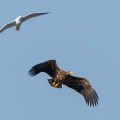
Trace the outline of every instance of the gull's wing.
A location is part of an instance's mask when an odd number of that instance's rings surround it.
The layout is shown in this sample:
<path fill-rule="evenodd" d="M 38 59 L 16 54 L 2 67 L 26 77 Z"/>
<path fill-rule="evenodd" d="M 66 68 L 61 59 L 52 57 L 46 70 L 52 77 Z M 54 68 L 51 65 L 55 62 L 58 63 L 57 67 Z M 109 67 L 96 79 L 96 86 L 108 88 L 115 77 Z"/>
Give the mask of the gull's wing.
<path fill-rule="evenodd" d="M 11 27 L 15 25 L 15 21 L 13 21 L 5 25 L 0 29 L 0 33 L 4 31 L 6 29 Z"/>
<path fill-rule="evenodd" d="M 96 92 L 90 83 L 86 78 L 79 77 L 75 77 L 70 75 L 68 75 L 65 82 L 62 84 L 64 84 L 69 87 L 75 90 L 84 96 L 85 100 L 88 105 L 90 104 L 90 106 L 93 105 L 94 106 L 95 104 L 95 107 L 98 103 L 98 100 L 99 98 Z"/>
<path fill-rule="evenodd" d="M 53 76 L 55 75 L 57 70 L 60 69 L 57 64 L 55 60 L 50 60 L 45 62 L 44 62 L 36 65 L 31 68 L 31 71 L 30 69 L 28 73 L 30 76 L 34 76 L 40 73 L 40 72 L 44 72 L 51 76 L 51 77 L 55 77 Z"/>
<path fill-rule="evenodd" d="M 22 18 L 22 22 L 23 22 L 33 17 L 35 17 L 41 15 L 48 14 L 49 12 L 45 13 L 32 13 L 23 17 Z"/>

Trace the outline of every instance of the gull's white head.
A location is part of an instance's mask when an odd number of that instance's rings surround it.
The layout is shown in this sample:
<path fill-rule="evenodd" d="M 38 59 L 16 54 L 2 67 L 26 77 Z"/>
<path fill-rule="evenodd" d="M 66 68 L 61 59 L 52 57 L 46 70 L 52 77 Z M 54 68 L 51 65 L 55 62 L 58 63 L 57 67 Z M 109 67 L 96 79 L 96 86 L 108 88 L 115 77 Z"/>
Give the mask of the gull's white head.
<path fill-rule="evenodd" d="M 18 16 L 18 18 L 20 21 L 22 17 L 20 16 Z"/>
<path fill-rule="evenodd" d="M 21 18 L 23 17 L 19 16 L 16 18 L 16 21 L 21 21 Z"/>

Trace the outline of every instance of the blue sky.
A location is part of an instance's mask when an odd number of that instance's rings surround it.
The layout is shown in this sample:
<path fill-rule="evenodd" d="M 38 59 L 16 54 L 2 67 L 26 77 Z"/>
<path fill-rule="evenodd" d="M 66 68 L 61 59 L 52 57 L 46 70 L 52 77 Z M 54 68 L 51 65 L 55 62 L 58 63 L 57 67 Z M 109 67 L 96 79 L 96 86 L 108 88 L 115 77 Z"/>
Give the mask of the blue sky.
<path fill-rule="evenodd" d="M 42 119 L 63 120 L 83 119 L 86 120 L 91 119 L 96 120 L 107 119 L 111 120 L 115 119 L 119 119 L 120 95 L 119 97 L 120 86 L 119 88 L 120 80 L 120 16 L 120 0 L 103 0 L 99 1 L 93 0 L 83 0 L 85 1 L 77 0 L 62 0 L 58 1 L 54 0 L 32 0 L 28 2 L 23 0 L 20 1 L 14 0 L 9 1 L 5 0 L 0 3 L 0 29 L 4 25 L 12 21 L 20 15 L 23 16 L 33 12 L 50 12 L 50 14 L 37 17 L 27 21 L 22 24 L 19 32 L 15 32 L 15 27 L 6 30 L 0 34 L 0 72 L 0 120 L 38 120 Z M 95 89 L 99 96 L 99 105 L 93 108 L 86 105 L 84 98 L 80 94 L 69 88 L 63 85 L 63 89 L 57 89 L 50 86 L 46 80 L 50 78 L 46 73 L 42 73 L 32 78 L 28 76 L 29 69 L 36 64 L 43 62 L 52 59 L 56 59 L 57 63 L 61 69 L 68 71 L 70 70 L 74 72 L 73 76 L 78 76 L 87 78 Z"/>

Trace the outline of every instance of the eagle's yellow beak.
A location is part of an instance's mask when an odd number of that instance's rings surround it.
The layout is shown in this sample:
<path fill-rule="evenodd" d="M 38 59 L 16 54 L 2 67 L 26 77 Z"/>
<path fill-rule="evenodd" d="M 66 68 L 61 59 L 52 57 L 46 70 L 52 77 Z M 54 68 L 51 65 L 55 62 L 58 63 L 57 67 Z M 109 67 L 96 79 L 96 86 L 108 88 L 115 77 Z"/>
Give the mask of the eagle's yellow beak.
<path fill-rule="evenodd" d="M 21 20 L 21 18 L 18 19 Z"/>
<path fill-rule="evenodd" d="M 73 72 L 71 71 L 68 73 L 73 74 Z"/>

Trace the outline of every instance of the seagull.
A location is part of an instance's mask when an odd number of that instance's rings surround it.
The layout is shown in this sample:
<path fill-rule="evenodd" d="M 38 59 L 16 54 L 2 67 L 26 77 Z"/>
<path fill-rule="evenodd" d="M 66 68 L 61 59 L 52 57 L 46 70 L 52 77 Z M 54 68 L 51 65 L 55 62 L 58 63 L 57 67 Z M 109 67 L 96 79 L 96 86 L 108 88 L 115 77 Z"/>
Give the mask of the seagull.
<path fill-rule="evenodd" d="M 0 33 L 4 31 L 6 29 L 11 27 L 16 26 L 16 31 L 19 31 L 20 29 L 20 27 L 21 23 L 22 23 L 27 20 L 33 17 L 35 17 L 41 15 L 48 14 L 49 12 L 45 13 L 31 13 L 23 17 L 19 16 L 13 21 L 5 25 L 0 29 Z"/>

